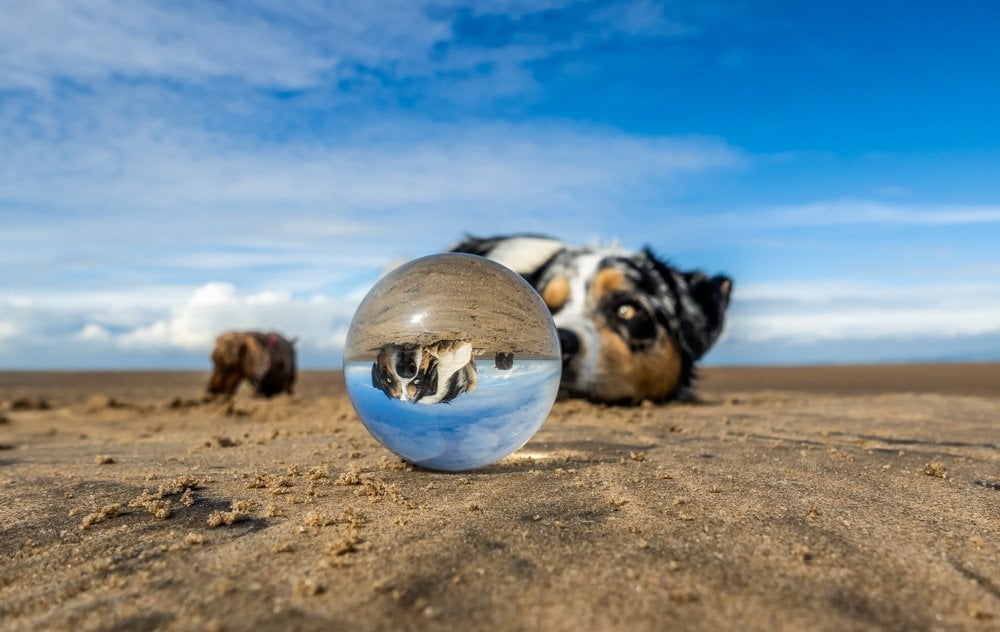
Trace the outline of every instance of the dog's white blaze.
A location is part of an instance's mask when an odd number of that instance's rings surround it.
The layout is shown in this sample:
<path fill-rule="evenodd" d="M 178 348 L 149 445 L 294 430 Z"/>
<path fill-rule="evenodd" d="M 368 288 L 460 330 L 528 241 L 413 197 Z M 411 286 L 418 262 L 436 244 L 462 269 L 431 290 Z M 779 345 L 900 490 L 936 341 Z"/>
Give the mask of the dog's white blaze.
<path fill-rule="evenodd" d="M 406 387 L 416 378 L 416 374 L 409 378 L 402 378 L 399 373 L 396 365 L 398 357 L 395 354 L 391 356 L 390 367 L 395 377 L 400 383 L 400 401 L 409 401 L 409 399 Z M 419 367 L 422 360 L 422 349 L 416 349 L 414 360 L 417 367 Z"/>
<path fill-rule="evenodd" d="M 488 253 L 490 258 L 521 274 L 531 272 L 539 268 L 558 251 L 565 247 L 563 243 L 552 239 L 529 237 L 520 237 L 503 241 Z"/>
<path fill-rule="evenodd" d="M 606 248 L 578 256 L 573 262 L 573 267 L 570 273 L 570 294 L 568 300 L 554 317 L 556 326 L 576 334 L 580 340 L 581 348 L 575 363 L 577 378 L 575 386 L 582 390 L 590 389 L 596 384 L 598 377 L 599 350 L 601 342 L 596 328 L 588 313 L 591 307 L 587 305 L 588 291 L 587 283 L 594 277 L 601 262 L 607 256 L 621 253 L 620 249 Z"/>
<path fill-rule="evenodd" d="M 558 328 L 567 330 L 577 335 L 580 340 L 580 350 L 573 362 L 576 378 L 573 384 L 574 388 L 585 391 L 590 389 L 596 384 L 598 375 L 598 352 L 600 345 L 600 341 L 594 322 L 580 314 L 567 313 L 563 310 L 553 318 Z"/>

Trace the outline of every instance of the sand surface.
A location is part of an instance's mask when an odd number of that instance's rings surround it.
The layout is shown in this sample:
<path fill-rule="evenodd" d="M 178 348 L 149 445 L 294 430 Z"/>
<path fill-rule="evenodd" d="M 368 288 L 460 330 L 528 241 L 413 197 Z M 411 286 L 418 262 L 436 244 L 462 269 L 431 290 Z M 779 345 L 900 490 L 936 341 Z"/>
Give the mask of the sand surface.
<path fill-rule="evenodd" d="M 518 358 L 560 358 L 559 343 L 549 310 L 535 291 L 520 277 L 498 263 L 478 256 L 450 253 L 423 258 L 402 266 L 381 280 L 363 300 L 353 317 L 344 354 L 347 361 L 373 361 L 379 349 L 388 344 L 407 344 L 428 345 L 443 340 L 461 340 L 471 343 L 478 355 L 492 356 L 498 352 L 513 352 Z"/>
<path fill-rule="evenodd" d="M 457 475 L 412 469 L 376 443 L 357 421 L 337 372 L 305 372 L 295 397 L 250 400 L 245 385 L 231 405 L 200 403 L 206 373 L 0 373 L 0 630 L 332 630 L 488 629 L 597 630 L 1000 630 L 1000 365 L 901 367 L 818 367 L 787 369 L 705 369 L 699 388 L 705 402 L 621 408 L 559 401 L 542 429 L 524 449 L 493 467 Z"/>

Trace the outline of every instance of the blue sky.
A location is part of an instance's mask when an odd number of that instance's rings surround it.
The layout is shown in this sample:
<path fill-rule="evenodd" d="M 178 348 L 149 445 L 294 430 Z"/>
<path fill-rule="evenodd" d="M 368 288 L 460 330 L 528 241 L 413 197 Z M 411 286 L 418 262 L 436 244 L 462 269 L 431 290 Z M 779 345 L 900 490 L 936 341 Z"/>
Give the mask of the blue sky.
<path fill-rule="evenodd" d="M 813 2 L 755 1 L 587 2 L 537 1 L 127 2 L 0 2 L 0 368 L 205 368 L 214 335 L 232 327 L 277 328 L 298 337 L 303 366 L 339 366 L 341 345 L 355 305 L 388 266 L 445 248 L 466 233 L 545 232 L 575 242 L 650 246 L 681 267 L 728 273 L 737 281 L 727 334 L 704 360 L 711 364 L 1000 359 L 1000 83 L 997 78 L 999 4 L 983 2 Z"/>

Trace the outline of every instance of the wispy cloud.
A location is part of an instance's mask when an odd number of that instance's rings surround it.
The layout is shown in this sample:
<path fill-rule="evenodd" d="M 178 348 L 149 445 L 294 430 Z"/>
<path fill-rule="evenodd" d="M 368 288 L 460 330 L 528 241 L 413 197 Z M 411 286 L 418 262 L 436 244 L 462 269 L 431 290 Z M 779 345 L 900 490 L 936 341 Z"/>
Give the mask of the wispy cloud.
<path fill-rule="evenodd" d="M 262 4 L 254 10 L 239 10 L 225 2 L 185 3 L 181 5 L 139 4 L 126 7 L 106 0 L 90 2 L 40 1 L 21 6 L 5 5 L 0 15 L 0 52 L 7 62 L 0 74 L 0 84 L 13 88 L 47 91 L 54 81 L 65 80 L 83 83 L 101 82 L 119 78 L 147 78 L 197 83 L 231 77 L 251 84 L 292 88 L 316 84 L 324 75 L 350 63 L 380 63 L 395 56 L 410 58 L 447 32 L 422 16 L 420 9 L 407 3 L 387 3 L 377 8 L 365 2 L 352 3 L 352 11 L 327 12 L 320 3 L 288 2 L 279 14 Z M 415 21 L 422 22 L 422 29 L 400 28 Z M 396 46 L 380 47 L 390 41 Z"/>
<path fill-rule="evenodd" d="M 110 130 L 57 142 L 45 139 L 0 137 L 12 151 L 0 158 L 0 183 L 7 198 L 0 206 L 9 243 L 0 254 L 0 262 L 23 273 L 19 285 L 43 286 L 45 278 L 61 271 L 115 269 L 117 274 L 141 275 L 149 267 L 173 272 L 170 279 L 149 279 L 145 282 L 225 280 L 205 276 L 214 269 L 219 271 L 281 266 L 325 267 L 328 278 L 337 278 L 346 266 L 380 268 L 387 258 L 422 254 L 442 248 L 468 230 L 540 230 L 553 214 L 598 214 L 618 207 L 635 186 L 680 185 L 680 177 L 730 168 L 743 160 L 739 151 L 717 140 L 700 138 L 642 138 L 613 131 L 556 126 L 486 124 L 459 128 L 432 125 L 401 127 L 398 134 L 385 134 L 385 129 L 361 131 L 350 142 L 325 145 L 285 145 L 264 151 L 212 135 L 195 133 L 149 133 L 143 128 L 121 136 Z M 175 275 L 199 269 L 205 274 L 193 277 Z"/>
<path fill-rule="evenodd" d="M 739 289 L 739 299 L 733 307 L 728 334 L 734 341 L 759 342 L 772 341 L 813 343 L 852 340 L 876 341 L 881 338 L 948 337 L 973 336 L 990 333 L 1000 333 L 1000 297 L 995 283 L 958 283 L 904 287 L 849 281 L 827 283 L 751 285 Z"/>
<path fill-rule="evenodd" d="M 609 6 L 581 4 L 566 0 L 543 2 L 500 1 L 472 3 L 447 0 L 434 2 L 388 1 L 375 4 L 358 0 L 331 4 L 312 0 L 294 0 L 276 5 L 266 2 L 229 3 L 220 1 L 173 4 L 138 4 L 126 6 L 106 0 L 67 2 L 41 0 L 25 4 L 0 6 L 0 55 L 6 60 L 0 71 L 0 87 L 48 92 L 58 80 L 88 84 L 119 79 L 154 79 L 196 84 L 223 79 L 235 79 L 253 85 L 294 89 L 334 82 L 380 77 L 391 82 L 436 75 L 479 74 L 485 64 L 507 68 L 497 74 L 530 82 L 528 75 L 513 70 L 526 62 L 622 34 L 631 36 L 676 35 L 691 30 L 667 15 L 661 3 L 639 0 Z"/>
<path fill-rule="evenodd" d="M 355 307 L 367 289 L 367 285 L 339 296 L 314 295 L 299 298 L 283 292 L 244 293 L 227 283 L 210 283 L 165 298 L 153 287 L 146 293 L 101 298 L 93 295 L 60 296 L 29 301 L 0 300 L 0 348 L 4 366 L 27 368 L 75 365 L 81 361 L 85 367 L 113 365 L 143 367 L 153 358 L 176 357 L 182 364 L 205 363 L 216 336 L 224 331 L 238 329 L 275 329 L 301 339 L 298 348 L 312 366 L 338 366 L 346 330 Z"/>
<path fill-rule="evenodd" d="M 866 200 L 854 200 L 846 199 L 774 210 L 771 216 L 772 221 L 780 224 L 817 226 L 830 225 L 887 225 L 910 226 L 948 226 L 972 224 L 991 224 L 1000 223 L 1000 206 L 937 206 L 898 205 Z"/>

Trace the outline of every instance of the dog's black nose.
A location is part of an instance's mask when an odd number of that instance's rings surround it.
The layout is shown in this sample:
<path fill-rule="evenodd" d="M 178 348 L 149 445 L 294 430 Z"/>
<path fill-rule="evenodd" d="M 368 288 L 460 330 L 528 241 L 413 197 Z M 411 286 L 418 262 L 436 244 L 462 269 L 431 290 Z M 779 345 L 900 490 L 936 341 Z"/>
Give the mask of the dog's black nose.
<path fill-rule="evenodd" d="M 580 349 L 580 340 L 578 336 L 570 330 L 559 328 L 557 331 L 560 344 L 562 359 L 564 363 L 568 361 L 578 353 Z"/>
<path fill-rule="evenodd" d="M 416 374 L 417 370 L 416 366 L 414 362 L 405 362 L 397 367 L 397 371 L 400 377 L 406 379 L 412 378 Z"/>

